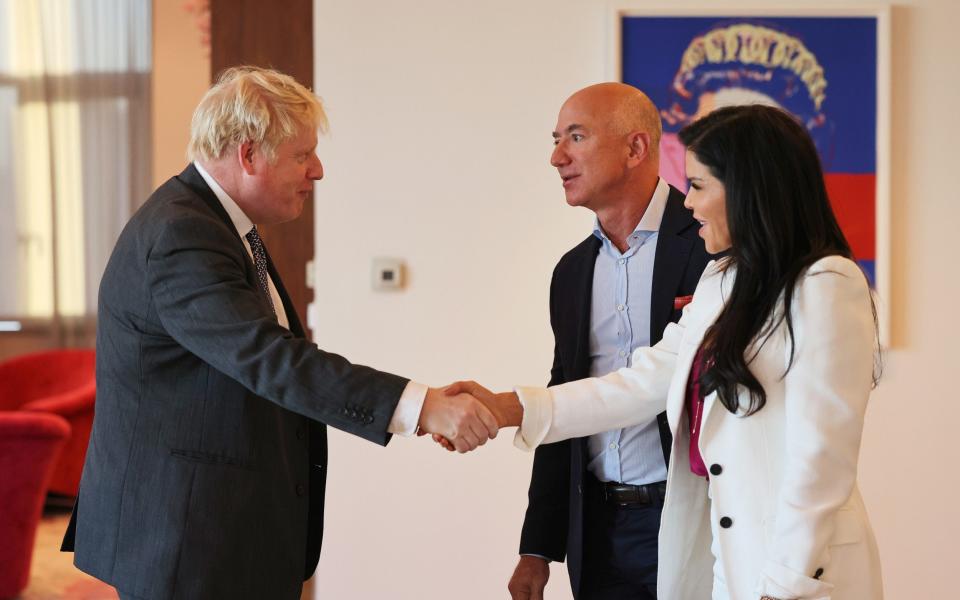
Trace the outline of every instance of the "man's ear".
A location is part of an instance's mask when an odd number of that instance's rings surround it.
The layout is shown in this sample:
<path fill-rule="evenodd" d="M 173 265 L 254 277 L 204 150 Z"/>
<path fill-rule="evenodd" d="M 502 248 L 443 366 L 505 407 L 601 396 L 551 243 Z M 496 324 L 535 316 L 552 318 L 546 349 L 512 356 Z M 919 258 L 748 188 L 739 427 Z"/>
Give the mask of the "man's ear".
<path fill-rule="evenodd" d="M 242 168 L 247 175 L 254 175 L 256 171 L 256 167 L 254 161 L 255 155 L 257 151 L 257 147 L 253 142 L 245 141 L 238 145 L 236 150 L 237 154 L 237 159 Z"/>
<path fill-rule="evenodd" d="M 649 133 L 638 131 L 630 133 L 628 138 L 629 144 L 629 158 L 638 162 L 643 162 L 650 153 L 650 145 L 651 139 Z"/>

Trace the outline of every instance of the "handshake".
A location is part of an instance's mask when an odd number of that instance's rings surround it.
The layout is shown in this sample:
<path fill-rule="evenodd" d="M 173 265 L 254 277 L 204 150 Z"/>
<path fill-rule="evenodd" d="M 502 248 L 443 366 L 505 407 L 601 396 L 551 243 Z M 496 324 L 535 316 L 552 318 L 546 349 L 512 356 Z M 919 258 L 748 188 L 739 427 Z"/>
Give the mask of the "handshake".
<path fill-rule="evenodd" d="M 500 428 L 520 425 L 523 411 L 515 392 L 508 392 L 496 394 L 473 381 L 460 381 L 443 388 L 429 388 L 420 415 L 418 435 L 432 434 L 433 439 L 448 450 L 465 453 L 485 444 L 487 440 L 495 438 Z"/>

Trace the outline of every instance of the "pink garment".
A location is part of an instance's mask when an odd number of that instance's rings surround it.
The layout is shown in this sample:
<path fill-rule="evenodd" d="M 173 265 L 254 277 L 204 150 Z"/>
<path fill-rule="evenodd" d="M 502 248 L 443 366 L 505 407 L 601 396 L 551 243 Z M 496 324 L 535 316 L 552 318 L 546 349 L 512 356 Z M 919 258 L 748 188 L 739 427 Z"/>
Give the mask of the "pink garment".
<path fill-rule="evenodd" d="M 688 420 L 690 431 L 689 458 L 691 473 L 709 478 L 708 471 L 699 449 L 699 441 L 702 424 L 704 404 L 704 396 L 701 390 L 700 377 L 703 372 L 706 363 L 702 346 L 695 356 L 691 369 L 691 373 L 687 384 L 686 397 Z"/>
<path fill-rule="evenodd" d="M 664 132 L 661 138 L 660 147 L 660 164 L 659 173 L 662 178 L 681 191 L 686 191 L 688 186 L 685 173 L 685 157 L 686 149 L 680 141 L 677 134 Z"/>

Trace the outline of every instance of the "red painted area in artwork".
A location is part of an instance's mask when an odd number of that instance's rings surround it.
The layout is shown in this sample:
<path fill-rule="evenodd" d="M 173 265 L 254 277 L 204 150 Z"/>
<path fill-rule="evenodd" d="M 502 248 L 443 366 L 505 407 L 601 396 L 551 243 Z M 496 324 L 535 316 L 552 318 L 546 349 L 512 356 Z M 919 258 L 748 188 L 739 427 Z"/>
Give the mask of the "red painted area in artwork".
<path fill-rule="evenodd" d="M 825 173 L 825 182 L 830 200 L 842 230 L 851 246 L 855 258 L 862 260 L 874 260 L 876 256 L 876 219 L 875 215 L 876 195 L 875 174 L 855 174 Z"/>

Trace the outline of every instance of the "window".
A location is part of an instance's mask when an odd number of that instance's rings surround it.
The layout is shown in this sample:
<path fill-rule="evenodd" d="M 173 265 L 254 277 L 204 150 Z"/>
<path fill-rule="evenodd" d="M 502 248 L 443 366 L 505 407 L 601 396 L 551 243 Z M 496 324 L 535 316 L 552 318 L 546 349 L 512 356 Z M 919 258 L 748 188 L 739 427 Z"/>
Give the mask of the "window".
<path fill-rule="evenodd" d="M 151 3 L 147 0 L 0 0 L 0 216 L 0 321 L 32 323 L 34 327 L 58 329 L 87 327 L 95 314 L 98 283 L 109 254 L 124 223 L 150 192 L 150 105 Z M 63 340 L 63 330 L 53 334 Z"/>

